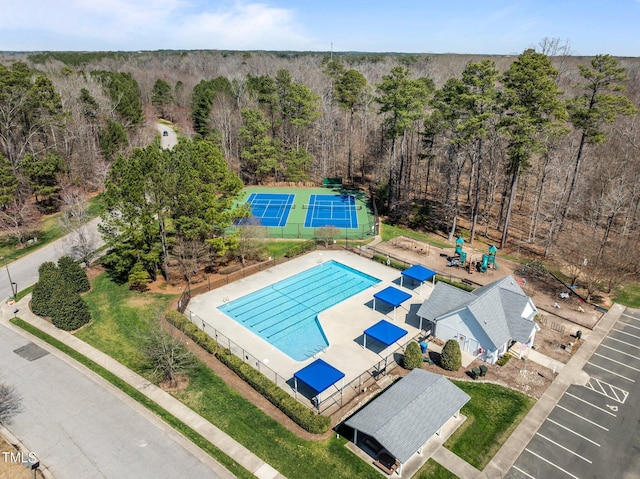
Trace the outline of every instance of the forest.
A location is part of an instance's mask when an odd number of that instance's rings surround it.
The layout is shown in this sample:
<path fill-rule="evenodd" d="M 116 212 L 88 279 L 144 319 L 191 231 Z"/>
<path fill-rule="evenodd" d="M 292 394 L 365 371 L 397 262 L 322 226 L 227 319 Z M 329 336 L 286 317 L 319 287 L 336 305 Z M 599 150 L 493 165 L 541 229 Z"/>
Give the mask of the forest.
<path fill-rule="evenodd" d="M 204 248 L 219 254 L 238 248 L 239 240 L 224 236 L 234 214 L 220 214 L 245 184 L 320 184 L 324 177 L 341 177 L 346 185 L 373 191 L 385 221 L 436 233 L 450 240 L 461 234 L 468 241 L 495 243 L 505 253 L 556 264 L 574 282 L 580 279 L 590 292 L 611 291 L 625 281 L 638 281 L 640 246 L 639 130 L 636 104 L 640 104 L 640 59 L 608 56 L 576 57 L 557 39 L 545 39 L 537 46 L 514 56 L 223 51 L 80 52 L 0 53 L 0 233 L 18 244 L 25 242 L 41 215 L 60 210 L 73 211 L 79 199 L 96 192 L 105 192 L 104 234 L 114 253 L 105 260 L 124 279 L 167 272 L 168 258 L 201 257 Z M 165 121 L 179 133 L 180 143 L 173 151 L 159 151 L 157 121 Z"/>

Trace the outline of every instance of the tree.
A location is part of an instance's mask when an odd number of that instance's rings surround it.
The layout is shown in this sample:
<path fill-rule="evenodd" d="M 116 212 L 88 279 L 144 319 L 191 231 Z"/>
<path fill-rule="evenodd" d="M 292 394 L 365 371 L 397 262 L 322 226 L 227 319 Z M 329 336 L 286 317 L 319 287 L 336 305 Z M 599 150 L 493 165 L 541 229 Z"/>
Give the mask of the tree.
<path fill-rule="evenodd" d="M 522 172 L 530 167 L 530 160 L 533 155 L 542 153 L 545 149 L 544 133 L 562 126 L 567 117 L 565 105 L 559 98 L 561 93 L 555 81 L 557 72 L 546 55 L 528 49 L 519 56 L 505 73 L 502 79 L 506 112 L 499 125 L 508 138 L 507 155 L 508 159 L 507 173 L 510 177 L 509 187 L 510 191 L 501 239 L 500 248 L 504 248 L 507 242 L 511 212 L 517 191 L 518 179 Z"/>
<path fill-rule="evenodd" d="M 277 175 L 278 170 L 282 160 L 283 153 L 281 143 L 267 134 L 269 127 L 269 123 L 267 119 L 260 110 L 248 109 L 243 109 L 241 113 L 243 121 L 243 124 L 239 131 L 239 137 L 241 150 L 240 155 L 242 161 L 242 168 L 245 175 L 251 178 L 255 183 L 260 184 L 263 179 L 270 174 Z"/>
<path fill-rule="evenodd" d="M 63 278 L 67 284 L 70 290 L 79 293 L 89 291 L 90 287 L 90 283 L 85 270 L 75 261 L 70 256 L 63 256 L 58 259 L 58 268 Z"/>
<path fill-rule="evenodd" d="M 627 97 L 616 93 L 624 92 L 625 88 L 622 83 L 628 81 L 629 77 L 624 67 L 620 67 L 617 59 L 609 55 L 596 55 L 591 62 L 591 68 L 582 65 L 578 66 L 581 76 L 586 82 L 575 86 L 583 93 L 568 100 L 567 105 L 570 120 L 576 130 L 581 132 L 580 140 L 574 164 L 570 184 L 562 210 L 558 233 L 562 232 L 568 212 L 570 208 L 586 145 L 597 145 L 605 142 L 609 133 L 602 129 L 605 124 L 611 124 L 621 115 L 631 116 L 637 114 L 637 109 Z"/>
<path fill-rule="evenodd" d="M 23 245 L 26 239 L 38 226 L 40 215 L 33 203 L 27 199 L 22 199 L 15 197 L 9 204 L 1 205 L 0 212 L 0 232 L 2 232 L 9 238 L 15 239 L 19 245 Z"/>
<path fill-rule="evenodd" d="M 159 267 L 166 278 L 170 238 L 174 236 L 186 240 L 196 240 L 209 243 L 215 253 L 222 254 L 234 240 L 224 233 L 237 215 L 236 199 L 242 188 L 242 182 L 230 169 L 219 150 L 212 142 L 204 140 L 192 141 L 183 139 L 172 150 L 161 150 L 156 143 L 142 149 L 134 149 L 129 158 L 118 157 L 113 165 L 106 183 L 105 200 L 105 211 L 102 216 L 101 231 L 110 251 L 103 260 L 118 281 L 125 282 L 135 264 L 141 261 L 151 280 L 155 280 Z"/>
<path fill-rule="evenodd" d="M 51 316 L 52 312 L 51 300 L 54 289 L 64 280 L 54 262 L 45 262 L 40 265 L 38 269 L 39 277 L 38 281 L 34 286 L 30 306 L 33 313 L 37 315 L 46 317 Z"/>
<path fill-rule="evenodd" d="M 403 360 L 403 367 L 408 370 L 417 369 L 421 369 L 423 361 L 423 356 L 420 347 L 418 343 L 412 340 L 406 347 Z"/>
<path fill-rule="evenodd" d="M 15 415 L 23 411 L 22 403 L 22 399 L 20 395 L 14 387 L 5 383 L 0 383 L 0 425 L 7 425 Z"/>
<path fill-rule="evenodd" d="M 63 282 L 57 284 L 52 293 L 50 300 L 52 310 L 50 316 L 53 325 L 60 329 L 67 331 L 73 331 L 90 322 L 91 318 L 90 312 L 86 303 L 79 293 L 73 291 L 71 287 L 64 279 Z"/>
<path fill-rule="evenodd" d="M 58 181 L 58 177 L 63 169 L 63 161 L 61 157 L 51 152 L 41 157 L 29 154 L 24 157 L 21 164 L 21 171 L 28 180 L 29 185 L 37 203 L 43 207 L 45 212 L 52 212 L 57 210 L 57 204 L 54 200 L 57 198 L 60 188 Z"/>
<path fill-rule="evenodd" d="M 129 271 L 127 280 L 129 288 L 136 291 L 143 292 L 148 290 L 147 284 L 151 282 L 151 280 L 148 273 L 145 269 L 144 265 L 141 261 L 137 261 Z"/>
<path fill-rule="evenodd" d="M 353 157 L 353 145 L 352 147 L 354 118 L 357 108 L 362 107 L 362 95 L 367 86 L 367 82 L 364 76 L 358 71 L 354 69 L 341 72 L 334 81 L 333 92 L 334 97 L 339 106 L 347 112 L 349 118 L 348 121 L 349 128 L 348 141 L 347 177 L 351 183 L 353 179 L 352 169 Z"/>
<path fill-rule="evenodd" d="M 241 263 L 244 266 L 247 259 L 252 257 L 258 259 L 264 255 L 266 249 L 264 240 L 267 236 L 267 232 L 266 228 L 262 226 L 253 218 L 248 218 L 241 226 L 237 228 L 237 246 L 234 250 L 235 254 L 239 257 Z"/>
<path fill-rule="evenodd" d="M 167 112 L 166 107 L 172 104 L 174 100 L 171 86 L 165 80 L 157 79 L 153 86 L 151 99 L 151 103 L 156 109 L 160 117 L 165 118 Z"/>
<path fill-rule="evenodd" d="M 119 118 L 126 128 L 133 128 L 142 124 L 144 117 L 142 108 L 141 93 L 139 85 L 131 73 L 116 72 L 100 70 L 98 71 L 93 71 L 89 74 L 101 83 L 107 95 L 111 101 L 113 110 L 118 114 Z"/>
<path fill-rule="evenodd" d="M 21 160 L 28 151 L 38 155 L 51 146 L 46 135 L 63 125 L 63 111 L 60 97 L 49 78 L 32 70 L 24 62 L 15 62 L 9 67 L 0 64 L 0 151 L 9 161 L 16 174 Z"/>
<path fill-rule="evenodd" d="M 178 238 L 171 248 L 170 256 L 173 259 L 178 270 L 190 286 L 192 277 L 197 274 L 210 257 L 210 249 L 207 244 L 200 240 L 187 240 L 183 238 Z"/>
<path fill-rule="evenodd" d="M 111 161 L 118 155 L 124 153 L 124 148 L 129 145 L 128 135 L 123 125 L 117 121 L 107 119 L 105 125 L 101 130 L 99 134 L 99 144 L 100 150 L 105 159 Z"/>
<path fill-rule="evenodd" d="M 462 365 L 461 360 L 461 352 L 459 344 L 456 340 L 450 338 L 445 344 L 441 352 L 441 360 L 440 358 L 441 365 L 445 370 L 456 371 L 460 369 Z"/>
<path fill-rule="evenodd" d="M 187 373 L 195 367 L 195 359 L 191 352 L 187 350 L 181 341 L 166 333 L 161 326 L 160 319 L 147 321 L 146 327 L 139 333 L 143 352 L 149 362 L 152 373 L 159 382 L 168 382 L 169 387 L 176 387 L 177 374 Z"/>
<path fill-rule="evenodd" d="M 15 199 L 18 189 L 19 182 L 7 158 L 0 154 L 0 206 L 4 205 L 5 207 Z"/>
<path fill-rule="evenodd" d="M 430 94 L 433 89 L 433 82 L 426 78 L 410 79 L 410 72 L 405 66 L 396 66 L 391 69 L 390 75 L 383 76 L 381 83 L 377 85 L 379 96 L 376 100 L 380 105 L 379 113 L 385 115 L 383 126 L 386 138 L 390 139 L 388 177 L 389 193 L 387 203 L 387 208 L 391 213 L 397 204 L 402 198 L 402 191 L 401 184 L 407 160 L 407 136 L 417 121 L 424 117 L 426 105 Z"/>
<path fill-rule="evenodd" d="M 211 80 L 202 80 L 194 87 L 192 96 L 191 113 L 195 131 L 203 137 L 206 137 L 212 133 L 210 122 L 210 113 L 217 94 L 231 93 L 231 85 L 228 79 L 221 76 Z"/>

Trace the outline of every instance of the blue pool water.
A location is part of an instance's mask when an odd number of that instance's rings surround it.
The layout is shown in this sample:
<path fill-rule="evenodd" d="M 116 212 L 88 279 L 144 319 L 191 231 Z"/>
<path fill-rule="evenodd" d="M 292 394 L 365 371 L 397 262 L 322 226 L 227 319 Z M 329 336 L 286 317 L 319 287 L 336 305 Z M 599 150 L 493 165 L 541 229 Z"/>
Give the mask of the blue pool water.
<path fill-rule="evenodd" d="M 223 305 L 218 309 L 267 341 L 295 360 L 302 361 L 327 347 L 328 343 L 317 317 L 319 313 L 381 281 L 376 278 L 332 260 L 321 264 L 298 274 Z"/>

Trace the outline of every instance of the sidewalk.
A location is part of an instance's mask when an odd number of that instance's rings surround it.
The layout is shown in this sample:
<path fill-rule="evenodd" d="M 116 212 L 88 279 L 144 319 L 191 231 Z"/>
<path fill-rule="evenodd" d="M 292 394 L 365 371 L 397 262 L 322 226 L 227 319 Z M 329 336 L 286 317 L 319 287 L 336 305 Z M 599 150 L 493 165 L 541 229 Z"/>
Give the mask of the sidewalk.
<path fill-rule="evenodd" d="M 600 320 L 595 328 L 559 374 L 541 398 L 536 403 L 499 451 L 485 468 L 479 478 L 486 479 L 494 479 L 503 477 L 508 471 L 522 452 L 538 429 L 546 419 L 571 384 L 584 384 L 588 377 L 582 369 L 597 348 L 626 308 L 616 304 Z"/>
<path fill-rule="evenodd" d="M 31 312 L 28 305 L 31 295 L 28 295 L 19 302 L 11 306 L 4 302 L 0 308 L 0 322 L 51 352 L 96 381 L 105 381 L 77 362 L 9 322 L 15 309 L 19 309 L 19 317 L 34 326 L 67 345 L 116 375 L 201 435 L 243 467 L 260 479 L 284 479 L 286 478 L 246 448 L 173 397 L 113 359 L 72 335 L 55 327 Z M 200 456 L 205 463 L 211 463 L 211 457 L 199 448 L 191 447 L 192 452 Z M 216 472 L 222 477 L 233 477 L 228 471 L 218 464 Z M 137 404 L 134 400 L 126 396 L 127 400 Z M 174 430 L 167 424 L 167 430 Z"/>

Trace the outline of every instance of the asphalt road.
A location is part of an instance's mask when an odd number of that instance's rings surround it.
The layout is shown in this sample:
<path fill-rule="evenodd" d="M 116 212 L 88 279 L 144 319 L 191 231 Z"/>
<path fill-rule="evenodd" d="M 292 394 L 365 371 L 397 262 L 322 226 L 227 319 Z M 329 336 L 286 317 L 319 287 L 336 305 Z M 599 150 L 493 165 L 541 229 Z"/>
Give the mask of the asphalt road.
<path fill-rule="evenodd" d="M 161 134 L 161 147 L 165 149 L 170 149 L 174 147 L 178 142 L 177 135 L 174 129 L 169 126 L 160 123 L 156 123 L 156 128 Z M 167 132 L 167 136 L 163 136 L 165 131 Z"/>
<path fill-rule="evenodd" d="M 50 352 L 25 338 L 0 323 L 0 362 L 3 382 L 14 385 L 22 397 L 23 412 L 14 417 L 8 428 L 50 471 L 56 479 L 127 478 L 163 478 L 196 477 L 216 478 L 221 477 L 214 472 L 215 464 L 205 458 L 206 464 L 199 459 L 203 454 L 189 452 L 193 445 L 122 393 L 102 380 L 77 369 Z"/>
<path fill-rule="evenodd" d="M 505 477 L 512 479 L 535 479 L 558 478 L 581 479 L 638 479 L 640 475 L 640 353 L 640 311 L 627 308 L 586 364 L 583 369 L 590 377 L 585 385 L 571 385 Z"/>
<path fill-rule="evenodd" d="M 48 261 L 56 262 L 62 256 L 70 254 L 72 249 L 72 235 L 69 235 L 45 246 L 26 256 L 6 265 L 3 262 L 0 272 L 0 299 L 6 298 L 11 295 L 11 282 L 15 282 L 19 290 L 36 283 L 38 279 L 38 269 L 41 264 Z M 96 249 L 104 243 L 100 235 L 97 231 L 97 225 L 101 219 L 97 218 L 88 223 L 86 227 L 94 232 L 94 245 Z"/>

